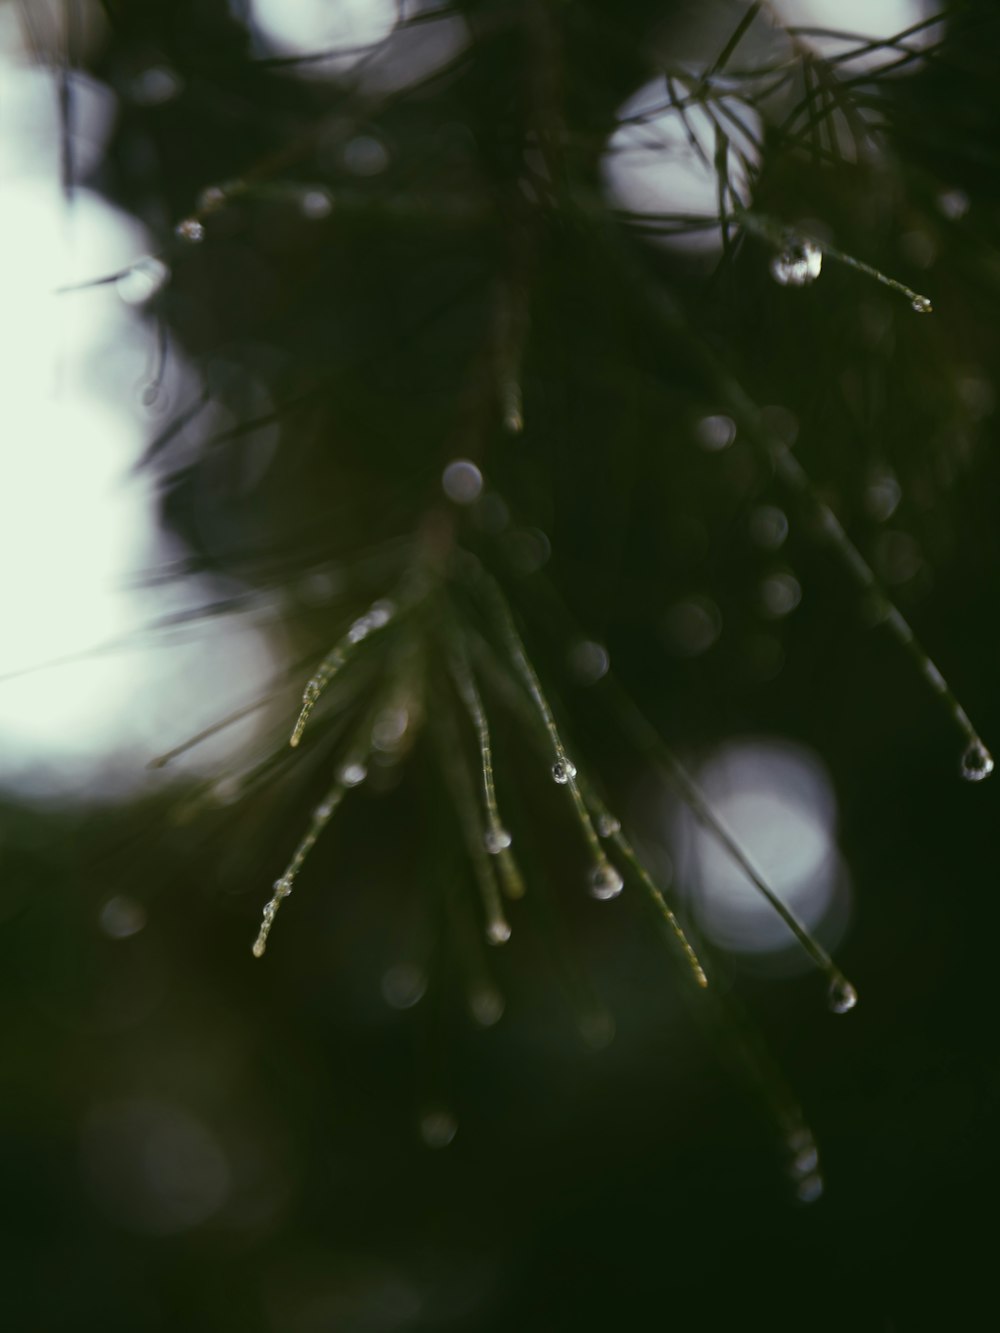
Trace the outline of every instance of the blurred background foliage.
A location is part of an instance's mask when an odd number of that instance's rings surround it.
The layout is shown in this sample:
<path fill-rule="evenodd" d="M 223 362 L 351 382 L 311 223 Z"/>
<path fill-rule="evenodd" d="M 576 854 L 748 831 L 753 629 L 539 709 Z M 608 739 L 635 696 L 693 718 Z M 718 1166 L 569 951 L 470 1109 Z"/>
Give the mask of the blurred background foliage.
<path fill-rule="evenodd" d="M 134 322 L 81 356 L 81 373 L 135 423 L 117 462 L 150 499 L 139 558 L 115 576 L 156 596 L 98 655 L 126 661 L 128 714 L 146 728 L 67 761 L 53 744 L 5 769 L 0 948 L 6 1055 L 0 1067 L 7 1302 L 13 1329 L 332 1331 L 642 1328 L 696 1317 L 702 1326 L 917 1328 L 935 1297 L 971 1310 L 993 1247 L 977 1210 L 997 1189 L 995 787 L 958 780 L 963 735 L 824 536 L 815 506 L 788 492 L 732 403 L 738 383 L 844 525 L 989 741 L 1000 734 L 996 419 L 1000 198 L 997 16 L 993 4 L 875 5 L 822 22 L 823 6 L 470 0 L 445 6 L 187 0 L 3 5 L 7 88 L 28 69 L 46 80 L 57 200 L 71 237 L 90 197 L 132 218 L 131 251 L 68 282 L 58 308 L 86 325 L 102 301 L 126 305 Z M 324 789 L 354 685 L 334 697 L 298 752 L 286 746 L 305 680 L 324 651 L 438 542 L 472 549 L 502 583 L 573 752 L 612 803 L 709 960 L 710 994 L 698 994 L 630 881 L 613 904 L 592 902 L 567 806 L 497 679 L 486 680 L 500 791 L 528 885 L 504 949 L 486 949 L 456 801 L 424 736 L 401 764 L 376 765 L 317 845 L 260 963 L 249 950 L 261 909 Z M 746 904 L 712 906 L 710 852 L 616 705 L 606 660 L 644 715 L 720 800 L 751 851 L 802 895 L 801 910 L 859 987 L 857 1011 L 833 1018 L 819 982 Z M 832 257 L 802 289 L 773 281 L 767 232 L 717 222 L 720 198 L 837 247 L 933 299 L 934 315 Z M 10 472 L 11 513 L 79 502 L 62 456 L 31 486 Z M 22 719 L 74 701 L 73 663 L 29 678 Z M 59 641 L 60 615 L 33 586 L 31 548 L 5 576 Z M 147 764 L 259 696 L 260 705 L 177 764 Z M 472 464 L 469 504 L 442 499 L 442 472 L 455 457 Z M 662 96 L 636 168 L 629 106 Z M 65 574 L 96 536 L 50 534 Z M 29 451 L 39 426 L 30 413 L 4 430 L 11 455 Z M 430 660 L 426 716 L 433 733 L 445 662 Z M 863 20 L 889 43 L 823 36 Z M 823 826 L 818 862 L 801 840 Z"/>

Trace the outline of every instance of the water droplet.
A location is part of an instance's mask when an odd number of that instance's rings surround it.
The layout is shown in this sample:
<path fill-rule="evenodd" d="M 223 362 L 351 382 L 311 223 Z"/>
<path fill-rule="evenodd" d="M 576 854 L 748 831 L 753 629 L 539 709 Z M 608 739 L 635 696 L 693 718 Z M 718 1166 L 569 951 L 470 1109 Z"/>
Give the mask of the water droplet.
<path fill-rule="evenodd" d="M 409 714 L 406 707 L 383 709 L 378 715 L 373 725 L 372 734 L 372 742 L 375 749 L 385 752 L 395 750 L 403 740 L 409 724 Z"/>
<path fill-rule="evenodd" d="M 281 898 L 287 897 L 292 891 L 293 885 L 293 880 L 291 875 L 286 874 L 274 882 L 273 889 L 274 897 Z"/>
<path fill-rule="evenodd" d="M 356 176 L 368 177 L 377 175 L 385 170 L 389 163 L 389 153 L 384 144 L 372 135 L 360 135 L 351 139 L 345 146 L 343 153 L 343 160 L 345 168 Z"/>
<path fill-rule="evenodd" d="M 796 1118 L 790 1125 L 788 1137 L 788 1148 L 793 1153 L 799 1151 L 813 1142 L 813 1135 L 808 1126 Z"/>
<path fill-rule="evenodd" d="M 327 191 L 319 189 L 304 191 L 300 201 L 300 208 L 303 216 L 310 220 L 321 220 L 330 215 L 333 209 L 333 199 Z"/>
<path fill-rule="evenodd" d="M 314 818 L 318 820 L 328 820 L 336 808 L 335 802 L 329 799 L 324 801 L 317 806 L 314 812 Z"/>
<path fill-rule="evenodd" d="M 800 604 L 802 593 L 801 585 L 792 573 L 785 571 L 777 571 L 765 577 L 760 586 L 761 609 L 766 617 L 773 619 L 779 619 L 791 613 Z"/>
<path fill-rule="evenodd" d="M 570 670 L 578 682 L 583 685 L 591 685 L 602 679 L 607 673 L 610 667 L 610 659 L 606 648 L 597 642 L 583 640 L 573 645 L 568 654 L 568 663 Z"/>
<path fill-rule="evenodd" d="M 736 438 L 737 429 L 736 424 L 731 417 L 724 415 L 711 415 L 703 418 L 697 423 L 696 430 L 697 439 L 702 448 L 710 452 L 719 452 L 730 446 Z"/>
<path fill-rule="evenodd" d="M 421 1137 L 426 1146 L 433 1149 L 442 1149 L 450 1145 L 456 1136 L 458 1127 L 456 1118 L 447 1110 L 440 1109 L 426 1112 L 421 1118 L 419 1128 Z"/>
<path fill-rule="evenodd" d="M 353 761 L 344 765 L 339 774 L 339 780 L 346 787 L 354 787 L 361 784 L 367 778 L 367 769 L 363 763 Z"/>
<path fill-rule="evenodd" d="M 616 897 L 621 893 L 624 883 L 623 878 L 618 869 L 608 862 L 604 862 L 594 866 L 589 875 L 589 888 L 592 896 L 602 902 Z"/>
<path fill-rule="evenodd" d="M 403 1010 L 414 1007 L 426 993 L 427 979 L 423 970 L 411 963 L 402 963 L 386 969 L 381 981 L 381 993 L 386 1003 L 394 1009 Z"/>
<path fill-rule="evenodd" d="M 253 946 L 252 947 L 252 953 L 255 958 L 259 958 L 263 957 L 266 949 L 266 941 L 258 937 Z"/>
<path fill-rule="evenodd" d="M 483 488 L 483 477 L 479 468 L 469 459 L 455 459 L 445 467 L 442 476 L 442 488 L 446 496 L 456 504 L 465 505 L 474 503 L 479 497 Z"/>
<path fill-rule="evenodd" d="M 895 512 L 902 497 L 901 487 L 897 478 L 890 470 L 883 468 L 874 472 L 864 495 L 864 504 L 869 515 L 876 521 L 887 521 Z"/>
<path fill-rule="evenodd" d="M 663 629 L 666 645 L 673 655 L 684 658 L 696 657 L 707 651 L 718 639 L 722 628 L 722 616 L 717 606 L 709 597 L 693 596 L 669 606 L 663 618 Z"/>
<path fill-rule="evenodd" d="M 933 307 L 930 299 L 925 296 L 918 295 L 912 300 L 911 307 L 914 312 L 922 314 L 932 313 Z"/>
<path fill-rule="evenodd" d="M 615 816 L 607 812 L 603 812 L 596 820 L 596 828 L 600 837 L 605 838 L 612 837 L 619 832 L 621 827 L 620 822 Z"/>
<path fill-rule="evenodd" d="M 483 988 L 476 991 L 470 996 L 469 1003 L 470 1012 L 475 1022 L 484 1027 L 494 1026 L 502 1016 L 505 1007 L 503 997 L 495 988 Z"/>
<path fill-rule="evenodd" d="M 108 899 L 101 908 L 98 917 L 99 928 L 107 937 L 114 939 L 126 939 L 140 932 L 146 924 L 146 911 L 142 904 L 124 894 Z"/>
<path fill-rule="evenodd" d="M 520 384 L 515 377 L 509 377 L 502 383 L 500 392 L 504 428 L 511 434 L 520 434 L 524 427 L 522 392 Z"/>
<path fill-rule="evenodd" d="M 760 505 L 752 511 L 748 523 L 750 539 L 758 546 L 767 550 L 777 550 L 787 538 L 789 526 L 787 518 L 783 511 L 774 506 Z"/>
<path fill-rule="evenodd" d="M 152 299 L 162 288 L 170 278 L 170 268 L 162 260 L 149 256 L 137 261 L 117 279 L 116 289 L 120 298 L 128 305 L 141 305 Z"/>
<path fill-rule="evenodd" d="M 220 211 L 225 205 L 227 201 L 226 191 L 220 186 L 213 185 L 207 187 L 200 192 L 196 202 L 198 211 L 204 213 L 211 213 Z"/>
<path fill-rule="evenodd" d="M 968 195 L 960 189 L 952 189 L 939 194 L 937 201 L 939 209 L 944 216 L 951 220 L 956 221 L 965 216 L 970 207 L 970 200 Z"/>
<path fill-rule="evenodd" d="M 837 1014 L 847 1013 L 856 1006 L 858 998 L 856 990 L 846 978 L 839 975 L 831 982 L 828 993 L 828 1004 L 831 1011 Z"/>
<path fill-rule="evenodd" d="M 139 72 L 133 79 L 130 86 L 132 100 L 139 106 L 153 106 L 162 105 L 173 99 L 182 89 L 182 81 L 179 75 L 169 67 L 156 65 Z"/>
<path fill-rule="evenodd" d="M 175 227 L 175 235 L 181 240 L 192 244 L 201 242 L 204 238 L 204 228 L 201 222 L 196 218 L 191 217 L 183 220 Z"/>
<path fill-rule="evenodd" d="M 772 276 L 780 285 L 800 287 L 812 283 L 820 275 L 822 264 L 822 251 L 816 243 L 803 237 L 791 240 L 782 251 L 772 257 L 770 268 Z"/>
<path fill-rule="evenodd" d="M 962 778 L 967 781 L 980 781 L 986 778 L 994 771 L 994 761 L 991 754 L 981 741 L 977 739 L 970 744 L 962 755 L 960 770 Z"/>
<path fill-rule="evenodd" d="M 492 855 L 496 855 L 511 846 L 512 840 L 510 833 L 501 826 L 496 825 L 485 830 L 483 841 L 486 851 Z"/>
<path fill-rule="evenodd" d="M 498 918 L 491 921 L 487 928 L 487 939 L 490 944 L 498 946 L 508 942 L 511 936 L 511 928 L 504 918 Z"/>
<path fill-rule="evenodd" d="M 536 572 L 545 566 L 551 555 L 551 544 L 546 534 L 538 528 L 517 529 L 504 535 L 504 549 L 513 568 L 520 574 L 528 574 Z"/>
<path fill-rule="evenodd" d="M 556 761 L 552 766 L 551 773 L 553 780 L 559 785 L 566 785 L 573 779 L 575 779 L 577 772 L 576 768 L 569 759 L 564 756 L 561 760 Z"/>

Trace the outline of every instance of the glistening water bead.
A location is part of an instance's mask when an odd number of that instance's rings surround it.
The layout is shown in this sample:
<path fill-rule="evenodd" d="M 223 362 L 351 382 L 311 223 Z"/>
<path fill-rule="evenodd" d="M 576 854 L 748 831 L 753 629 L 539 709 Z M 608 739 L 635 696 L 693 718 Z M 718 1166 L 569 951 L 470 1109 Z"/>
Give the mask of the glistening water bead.
<path fill-rule="evenodd" d="M 512 840 L 510 833 L 499 825 L 486 830 L 483 840 L 486 851 L 492 855 L 497 855 L 511 846 Z"/>
<path fill-rule="evenodd" d="M 856 1006 L 858 998 L 856 990 L 847 979 L 839 976 L 834 978 L 830 985 L 828 993 L 828 1004 L 831 1011 L 837 1014 L 847 1013 Z"/>
<path fill-rule="evenodd" d="M 454 1140 L 458 1130 L 457 1120 L 449 1111 L 441 1109 L 426 1112 L 421 1118 L 419 1128 L 421 1138 L 426 1146 L 433 1149 L 444 1149 Z"/>
<path fill-rule="evenodd" d="M 551 771 L 552 777 L 555 783 L 559 785 L 566 785 L 576 777 L 577 770 L 570 760 L 564 758 L 557 761 L 553 764 Z"/>
<path fill-rule="evenodd" d="M 810 284 L 820 275 L 823 255 L 819 246 L 807 238 L 798 238 L 789 242 L 782 251 L 772 257 L 770 265 L 771 276 L 781 285 L 798 287 Z"/>
<path fill-rule="evenodd" d="M 181 221 L 175 228 L 175 234 L 179 239 L 188 243 L 200 243 L 204 238 L 204 228 L 202 224 L 197 218 L 191 217 Z"/>
<path fill-rule="evenodd" d="M 981 741 L 976 740 L 969 745 L 961 757 L 960 772 L 963 779 L 967 781 L 980 781 L 986 778 L 994 771 L 994 761 L 992 756 Z"/>
<path fill-rule="evenodd" d="M 618 896 L 621 892 L 624 884 L 623 878 L 619 871 L 607 861 L 594 866 L 589 875 L 589 888 L 592 896 L 601 901 L 606 901 Z"/>

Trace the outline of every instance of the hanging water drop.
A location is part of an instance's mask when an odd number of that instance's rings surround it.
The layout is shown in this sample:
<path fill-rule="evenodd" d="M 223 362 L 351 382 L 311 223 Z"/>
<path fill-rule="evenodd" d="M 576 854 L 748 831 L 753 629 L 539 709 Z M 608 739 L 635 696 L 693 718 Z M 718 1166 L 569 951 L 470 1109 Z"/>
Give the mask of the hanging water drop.
<path fill-rule="evenodd" d="M 322 189 L 306 190 L 302 195 L 300 201 L 300 208 L 303 216 L 310 220 L 320 220 L 329 216 L 333 209 L 333 199 L 327 191 Z"/>
<path fill-rule="evenodd" d="M 564 756 L 553 764 L 551 772 L 553 780 L 559 785 L 565 785 L 575 778 L 577 771 L 572 762 Z"/>
<path fill-rule="evenodd" d="M 802 237 L 790 240 L 782 251 L 772 257 L 770 265 L 771 276 L 781 285 L 799 287 L 812 283 L 820 274 L 822 266 L 822 251 L 818 245 L 810 239 Z"/>
<path fill-rule="evenodd" d="M 146 924 L 146 911 L 142 904 L 125 895 L 117 895 L 107 900 L 100 910 L 98 917 L 99 928 L 110 939 L 121 940 L 126 939 L 140 932 Z"/>
<path fill-rule="evenodd" d="M 911 302 L 911 307 L 914 312 L 922 314 L 932 313 L 933 307 L 930 299 L 925 296 L 920 295 L 916 295 Z"/>
<path fill-rule="evenodd" d="M 594 866 L 589 875 L 589 888 L 592 896 L 601 901 L 606 901 L 618 896 L 622 890 L 624 882 L 622 875 L 610 862 L 605 861 Z"/>
<path fill-rule="evenodd" d="M 512 840 L 510 833 L 500 825 L 496 825 L 486 830 L 483 840 L 486 851 L 492 855 L 497 855 L 511 846 Z"/>
<path fill-rule="evenodd" d="M 387 969 L 382 978 L 381 991 L 384 1000 L 392 1009 L 405 1010 L 413 1007 L 421 1000 L 427 989 L 427 978 L 422 969 L 411 963 L 401 963 Z"/>
<path fill-rule="evenodd" d="M 858 998 L 856 990 L 846 978 L 838 975 L 831 982 L 828 993 L 828 1005 L 832 1012 L 838 1014 L 843 1014 L 848 1012 L 856 1006 Z"/>
<path fill-rule="evenodd" d="M 492 988 L 482 988 L 473 992 L 469 1000 L 469 1007 L 470 1013 L 475 1022 L 483 1027 L 489 1027 L 495 1025 L 502 1016 L 504 1009 L 504 1000 L 500 992 Z"/>
<path fill-rule="evenodd" d="M 796 1190 L 796 1195 L 801 1203 L 810 1204 L 819 1200 L 823 1194 L 824 1186 L 821 1175 L 817 1172 L 813 1172 L 804 1177 L 799 1183 Z"/>
<path fill-rule="evenodd" d="M 501 394 L 503 422 L 505 429 L 512 434 L 520 434 L 524 428 L 522 393 L 520 384 L 516 378 L 510 378 L 503 384 Z"/>
<path fill-rule="evenodd" d="M 420 1135 L 427 1148 L 440 1149 L 447 1147 L 455 1138 L 458 1127 L 456 1118 L 447 1110 L 440 1109 L 426 1112 L 420 1120 Z"/>
<path fill-rule="evenodd" d="M 220 186 L 212 185 L 203 189 L 197 199 L 197 207 L 199 212 L 205 213 L 218 212 L 224 207 L 227 201 L 226 191 Z"/>
<path fill-rule="evenodd" d="M 344 764 L 339 774 L 339 780 L 346 787 L 354 787 L 364 782 L 367 776 L 367 769 L 364 764 L 355 761 Z"/>
<path fill-rule="evenodd" d="M 116 289 L 120 298 L 128 305 L 141 305 L 150 300 L 160 291 L 170 278 L 170 268 L 161 260 L 151 255 L 138 260 L 119 276 L 116 283 Z"/>
<path fill-rule="evenodd" d="M 613 815 L 608 812 L 604 812 L 598 816 L 596 823 L 596 829 L 600 837 L 605 838 L 610 838 L 617 834 L 621 828 L 620 821 Z"/>
<path fill-rule="evenodd" d="M 960 767 L 961 776 L 964 780 L 974 782 L 983 780 L 991 774 L 994 768 L 994 761 L 992 755 L 979 739 L 975 739 L 967 748 L 962 756 Z"/>
<path fill-rule="evenodd" d="M 181 240 L 192 244 L 201 242 L 204 238 L 204 227 L 197 218 L 191 217 L 181 221 L 175 228 L 175 235 Z"/>
<path fill-rule="evenodd" d="M 508 942 L 511 936 L 511 928 L 504 918 L 497 918 L 489 922 L 487 929 L 487 939 L 490 944 L 498 946 Z"/>
<path fill-rule="evenodd" d="M 483 490 L 484 482 L 482 473 L 475 463 L 468 459 L 461 458 L 451 461 L 445 468 L 442 475 L 442 488 L 446 496 L 457 505 L 469 505 L 478 499 Z"/>
<path fill-rule="evenodd" d="M 377 751 L 390 754 L 402 745 L 409 723 L 409 711 L 404 707 L 382 709 L 376 718 L 372 730 L 372 744 Z"/>
<path fill-rule="evenodd" d="M 273 889 L 274 898 L 281 898 L 286 897 L 292 892 L 293 882 L 291 875 L 286 874 L 274 882 Z"/>

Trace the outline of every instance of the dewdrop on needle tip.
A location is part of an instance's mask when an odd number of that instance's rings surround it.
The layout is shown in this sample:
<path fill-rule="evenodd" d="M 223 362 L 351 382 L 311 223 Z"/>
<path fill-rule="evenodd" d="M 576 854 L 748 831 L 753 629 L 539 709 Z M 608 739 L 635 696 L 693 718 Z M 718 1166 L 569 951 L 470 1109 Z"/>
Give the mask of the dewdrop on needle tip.
<path fill-rule="evenodd" d="M 624 883 L 621 873 L 609 861 L 604 860 L 593 867 L 589 875 L 589 885 L 591 896 L 600 901 L 605 901 L 615 898 L 621 893 Z"/>
<path fill-rule="evenodd" d="M 772 257 L 770 265 L 771 275 L 779 285 L 799 287 L 811 284 L 819 277 L 822 268 L 823 254 L 819 246 L 807 238 L 797 238 L 788 242 L 783 249 Z"/>
<path fill-rule="evenodd" d="M 831 1011 L 837 1014 L 843 1014 L 848 1012 L 856 1006 L 858 998 L 855 988 L 846 978 L 838 975 L 831 982 L 828 993 L 828 1004 Z"/>
<path fill-rule="evenodd" d="M 978 738 L 969 744 L 962 756 L 960 767 L 960 774 L 965 781 L 978 782 L 990 776 L 994 768 L 994 761 L 992 755 L 982 742 Z"/>

